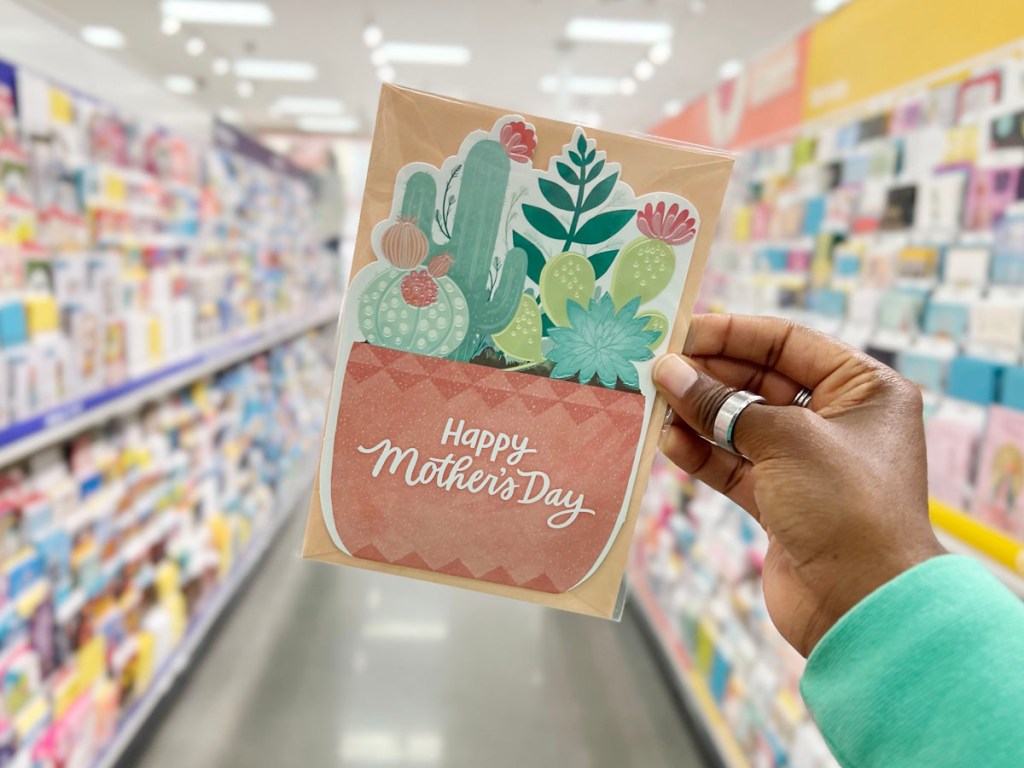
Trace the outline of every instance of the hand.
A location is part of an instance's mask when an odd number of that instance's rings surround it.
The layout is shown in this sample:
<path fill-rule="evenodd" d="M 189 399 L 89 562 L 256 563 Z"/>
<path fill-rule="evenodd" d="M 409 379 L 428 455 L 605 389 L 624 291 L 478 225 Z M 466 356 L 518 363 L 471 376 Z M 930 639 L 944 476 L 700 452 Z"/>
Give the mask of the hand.
<path fill-rule="evenodd" d="M 919 389 L 891 369 L 851 347 L 800 325 L 774 318 L 709 315 L 695 317 L 690 334 L 690 360 L 668 354 L 656 363 L 653 378 L 676 415 L 661 438 L 661 450 L 681 469 L 738 503 L 760 523 L 770 538 L 763 573 L 764 594 L 771 619 L 785 639 L 805 657 L 840 617 L 871 592 L 924 560 L 943 553 L 929 522 L 922 402 Z M 768 402 L 747 407 L 736 422 L 733 444 L 749 460 L 729 453 L 700 437 L 713 435 L 714 419 L 721 405 L 736 388 L 761 394 Z M 809 409 L 789 405 L 803 386 L 814 391 Z"/>

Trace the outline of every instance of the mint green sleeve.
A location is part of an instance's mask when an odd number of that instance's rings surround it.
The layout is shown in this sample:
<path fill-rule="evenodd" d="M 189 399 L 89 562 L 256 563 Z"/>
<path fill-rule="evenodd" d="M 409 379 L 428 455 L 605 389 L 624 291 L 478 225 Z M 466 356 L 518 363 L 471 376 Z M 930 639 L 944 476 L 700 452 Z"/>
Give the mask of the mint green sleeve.
<path fill-rule="evenodd" d="M 850 611 L 820 641 L 810 656 L 801 684 L 802 695 L 832 751 L 843 768 L 904 768 L 912 766 L 971 768 L 1021 768 L 1024 764 L 1024 604 L 1001 584 L 983 566 L 970 558 L 948 555 L 926 561 L 878 589 Z"/>

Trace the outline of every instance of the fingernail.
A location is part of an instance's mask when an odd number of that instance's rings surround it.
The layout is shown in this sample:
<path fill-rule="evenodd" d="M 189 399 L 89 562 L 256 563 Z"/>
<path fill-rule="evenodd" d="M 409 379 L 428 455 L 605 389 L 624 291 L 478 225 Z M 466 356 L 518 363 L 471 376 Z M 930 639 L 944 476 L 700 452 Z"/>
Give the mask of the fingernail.
<path fill-rule="evenodd" d="M 657 386 L 677 397 L 682 398 L 697 380 L 697 371 L 677 355 L 665 355 L 658 362 L 653 372 L 654 381 Z"/>

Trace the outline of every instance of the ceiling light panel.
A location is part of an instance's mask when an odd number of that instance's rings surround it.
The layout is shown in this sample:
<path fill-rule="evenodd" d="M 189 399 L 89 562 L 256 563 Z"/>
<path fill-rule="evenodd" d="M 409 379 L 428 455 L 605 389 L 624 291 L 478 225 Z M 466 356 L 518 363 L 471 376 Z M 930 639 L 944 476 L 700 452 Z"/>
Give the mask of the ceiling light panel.
<path fill-rule="evenodd" d="M 375 63 L 410 63 L 461 66 L 468 64 L 471 58 L 471 52 L 467 47 L 455 45 L 443 45 L 397 42 L 386 42 L 374 51 L 376 59 Z"/>
<path fill-rule="evenodd" d="M 305 97 L 297 96 L 285 96 L 277 99 L 270 108 L 270 112 L 275 115 L 339 115 L 345 110 L 342 102 L 333 98 Z"/>
<path fill-rule="evenodd" d="M 161 7 L 163 17 L 194 24 L 209 24 L 265 27 L 274 23 L 274 14 L 269 6 L 260 2 L 247 2 L 240 0 L 163 0 Z"/>
<path fill-rule="evenodd" d="M 81 29 L 81 36 L 83 40 L 96 47 L 110 49 L 118 49 L 124 47 L 125 43 L 125 37 L 120 31 L 112 27 L 106 26 L 86 26 Z"/>
<path fill-rule="evenodd" d="M 197 83 L 195 79 L 191 77 L 183 75 L 172 75 L 166 77 L 164 80 L 165 87 L 173 93 L 184 95 L 194 94 L 197 90 Z"/>
<path fill-rule="evenodd" d="M 310 62 L 291 60 L 251 59 L 239 59 L 234 62 L 234 72 L 239 77 L 255 80 L 304 81 L 315 80 L 319 74 L 315 65 Z"/>
<path fill-rule="evenodd" d="M 651 44 L 671 40 L 673 33 L 672 25 L 664 22 L 639 21 L 623 19 L 579 18 L 569 20 L 565 33 L 567 38 L 574 41 L 634 44 Z"/>

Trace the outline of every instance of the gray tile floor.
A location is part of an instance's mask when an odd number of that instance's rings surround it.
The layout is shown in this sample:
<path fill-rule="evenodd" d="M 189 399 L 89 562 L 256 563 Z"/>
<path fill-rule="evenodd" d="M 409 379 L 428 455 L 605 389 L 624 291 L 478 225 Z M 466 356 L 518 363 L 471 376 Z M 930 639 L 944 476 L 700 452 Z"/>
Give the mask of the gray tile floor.
<path fill-rule="evenodd" d="M 303 516 L 296 515 L 271 553 L 146 742 L 129 757 L 124 768 L 212 768 L 426 766 L 453 768 L 695 768 L 703 764 L 639 628 L 629 612 L 620 625 L 403 579 L 302 561 L 297 554 Z"/>

